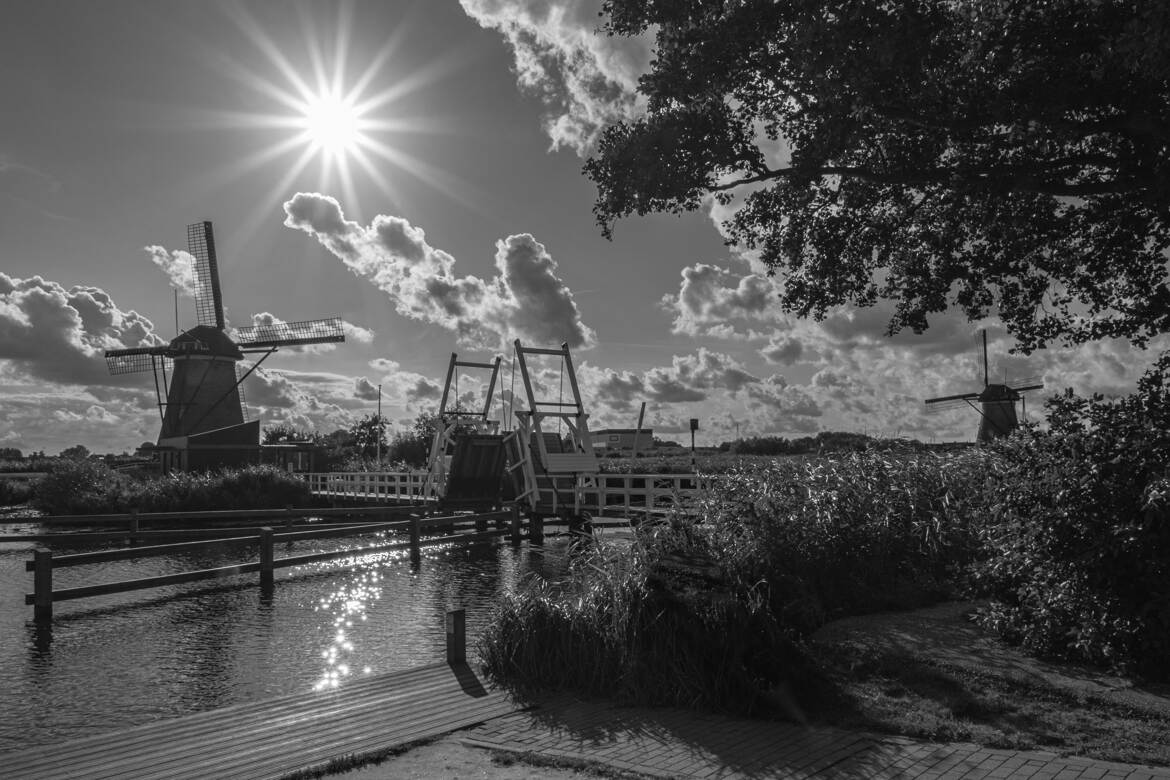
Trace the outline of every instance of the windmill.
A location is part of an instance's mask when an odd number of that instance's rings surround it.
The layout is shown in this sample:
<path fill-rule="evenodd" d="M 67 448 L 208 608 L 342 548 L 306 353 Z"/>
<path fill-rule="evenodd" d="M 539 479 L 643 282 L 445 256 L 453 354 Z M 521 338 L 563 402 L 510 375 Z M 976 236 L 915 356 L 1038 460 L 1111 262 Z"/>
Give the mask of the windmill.
<path fill-rule="evenodd" d="M 1044 388 L 1038 377 L 1030 377 L 1008 385 L 1006 377 L 1003 384 L 991 384 L 989 380 L 986 330 L 982 331 L 984 378 L 983 392 L 971 392 L 929 399 L 925 401 L 928 412 L 936 412 L 967 405 L 979 412 L 981 418 L 976 441 L 985 442 L 1009 434 L 1019 426 L 1015 405 L 1017 401 L 1024 401 L 1023 393 Z"/>
<path fill-rule="evenodd" d="M 194 286 L 197 324 L 163 345 L 107 350 L 105 356 L 111 375 L 153 372 L 161 424 L 158 446 L 165 471 L 248 461 L 259 446 L 259 420 L 249 422 L 242 387 L 243 380 L 280 347 L 345 341 L 340 318 L 332 318 L 246 327 L 236 330 L 234 340 L 226 332 L 212 223 L 205 221 L 187 226 L 188 246 L 194 261 Z M 247 354 L 261 354 L 246 371 L 240 365 Z"/>

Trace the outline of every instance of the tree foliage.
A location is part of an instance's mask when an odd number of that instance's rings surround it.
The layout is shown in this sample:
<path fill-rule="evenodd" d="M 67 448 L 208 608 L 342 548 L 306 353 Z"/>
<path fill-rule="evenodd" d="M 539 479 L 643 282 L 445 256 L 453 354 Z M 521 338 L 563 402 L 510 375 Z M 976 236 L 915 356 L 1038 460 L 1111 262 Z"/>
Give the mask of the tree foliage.
<path fill-rule="evenodd" d="M 351 426 L 349 432 L 360 454 L 366 456 L 373 456 L 379 449 L 384 453 L 387 449 L 387 441 L 386 437 L 387 419 L 376 414 L 370 414 L 364 416 Z"/>
<path fill-rule="evenodd" d="M 800 316 L 821 317 L 840 304 L 869 306 L 884 298 L 896 304 L 889 331 L 926 329 L 929 315 L 958 305 L 971 319 L 997 313 L 1023 350 L 1121 336 L 1139 344 L 1170 329 L 1170 299 L 1165 252 L 1170 245 L 1170 6 L 1153 0 L 1040 0 L 1033 2 L 953 0 L 739 0 L 735 2 L 606 0 L 604 29 L 617 36 L 657 31 L 657 58 L 638 86 L 648 99 L 645 117 L 608 128 L 585 172 L 599 187 L 594 212 L 607 236 L 618 218 L 634 214 L 695 210 L 710 196 L 730 203 L 732 193 L 748 194 L 725 228 L 730 241 L 757 251 L 767 268 L 783 276 L 782 308 Z"/>

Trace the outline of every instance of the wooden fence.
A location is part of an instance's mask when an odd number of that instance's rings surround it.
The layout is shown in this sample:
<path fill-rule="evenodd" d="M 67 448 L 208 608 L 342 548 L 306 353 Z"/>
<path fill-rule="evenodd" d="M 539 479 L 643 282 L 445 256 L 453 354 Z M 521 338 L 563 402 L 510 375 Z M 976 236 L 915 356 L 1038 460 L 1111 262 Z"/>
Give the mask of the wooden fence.
<path fill-rule="evenodd" d="M 25 595 L 25 604 L 34 606 L 34 617 L 39 620 L 51 619 L 54 602 L 219 578 L 237 574 L 259 572 L 259 585 L 266 590 L 273 587 L 275 569 L 373 553 L 409 549 L 412 562 L 419 562 L 422 547 L 458 542 L 467 543 L 508 535 L 518 542 L 522 534 L 519 511 L 510 510 L 480 514 L 422 518 L 319 529 L 279 532 L 269 527 L 260 528 L 258 533 L 162 545 L 144 546 L 55 556 L 50 550 L 38 549 L 25 568 L 34 574 L 33 592 Z M 53 571 L 57 568 L 167 555 L 204 549 L 212 545 L 248 546 L 259 545 L 259 561 L 102 584 L 53 590 Z M 275 543 L 319 538 L 354 536 L 385 531 L 408 534 L 408 541 L 275 558 Z M 427 533 L 440 534 L 424 538 Z M 488 528 L 493 521 L 497 528 Z"/>

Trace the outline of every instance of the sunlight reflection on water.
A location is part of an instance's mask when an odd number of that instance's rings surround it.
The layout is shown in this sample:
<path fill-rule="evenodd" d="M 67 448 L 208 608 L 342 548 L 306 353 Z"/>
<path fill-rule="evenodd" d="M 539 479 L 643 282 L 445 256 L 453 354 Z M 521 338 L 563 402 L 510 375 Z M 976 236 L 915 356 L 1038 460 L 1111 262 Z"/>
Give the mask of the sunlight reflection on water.
<path fill-rule="evenodd" d="M 192 584 L 58 603 L 50 632 L 36 626 L 22 596 L 32 585 L 23 563 L 31 557 L 32 545 L 2 545 L 0 561 L 0 753 L 276 695 L 344 686 L 347 680 L 442 661 L 445 643 L 443 616 L 447 609 L 467 608 L 469 653 L 494 603 L 530 574 L 556 579 L 564 570 L 564 550 L 553 540 L 544 548 L 503 544 L 426 550 L 420 566 L 414 570 L 405 551 L 369 550 L 340 561 L 316 563 L 279 571 L 273 594 L 264 596 L 252 575 L 238 575 L 215 585 Z M 226 549 L 195 554 L 63 569 L 53 575 L 59 588 L 238 563 L 240 554 Z M 281 544 L 276 557 L 342 548 L 339 542 Z"/>

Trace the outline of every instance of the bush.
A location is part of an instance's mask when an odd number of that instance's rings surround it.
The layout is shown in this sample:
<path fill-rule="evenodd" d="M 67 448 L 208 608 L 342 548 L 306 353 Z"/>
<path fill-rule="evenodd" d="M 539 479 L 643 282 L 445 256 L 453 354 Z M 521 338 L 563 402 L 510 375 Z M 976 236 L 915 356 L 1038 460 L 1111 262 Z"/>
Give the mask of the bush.
<path fill-rule="evenodd" d="M 118 513 L 129 511 L 137 485 L 133 480 L 109 468 L 104 462 L 94 459 L 71 459 L 63 458 L 55 461 L 46 475 L 35 482 L 33 488 L 33 506 L 48 514 L 95 514 Z"/>
<path fill-rule="evenodd" d="M 0 479 L 0 506 L 11 506 L 25 503 L 30 500 L 32 493 L 31 485 L 27 482 L 3 479 Z"/>
<path fill-rule="evenodd" d="M 973 572 L 973 593 L 992 599 L 980 621 L 1038 654 L 1127 668 L 1165 679 L 1170 675 L 1170 515 L 1170 356 L 1168 352 L 1145 374 L 1135 394 L 1110 403 L 1099 396 L 1081 398 L 1069 392 L 1049 401 L 1050 431 L 1029 430 L 995 447 L 1003 465 L 994 489 L 996 507 L 982 538 L 989 555 Z"/>
<path fill-rule="evenodd" d="M 49 514 L 117 514 L 131 511 L 160 512 L 279 508 L 286 505 L 309 506 L 314 502 L 305 481 L 271 465 L 256 465 L 203 473 L 181 473 L 137 479 L 112 470 L 99 460 L 61 460 L 34 487 L 34 506 Z"/>
<path fill-rule="evenodd" d="M 765 464 L 742 465 L 718 478 L 703 513 L 717 558 L 741 586 L 766 589 L 771 609 L 782 625 L 804 634 L 829 619 L 847 614 L 920 606 L 952 593 L 961 569 L 976 556 L 976 529 L 985 511 L 984 485 L 990 458 L 980 450 L 943 455 L 868 451 L 813 458 L 775 460 Z"/>
<path fill-rule="evenodd" d="M 143 482 L 135 498 L 134 507 L 145 512 L 199 511 L 258 509 L 313 505 L 313 498 L 305 481 L 272 465 L 253 465 L 210 472 L 174 473 Z"/>

